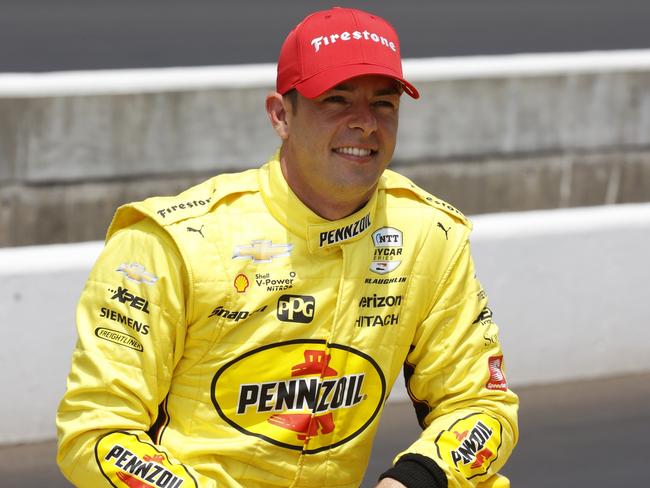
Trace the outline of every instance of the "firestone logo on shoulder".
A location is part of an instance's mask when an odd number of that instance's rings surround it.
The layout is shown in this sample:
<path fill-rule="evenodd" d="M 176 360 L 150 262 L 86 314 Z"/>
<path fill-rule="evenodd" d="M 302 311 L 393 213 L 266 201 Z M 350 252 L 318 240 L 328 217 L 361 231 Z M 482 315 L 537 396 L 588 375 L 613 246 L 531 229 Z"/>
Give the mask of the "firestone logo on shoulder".
<path fill-rule="evenodd" d="M 208 198 L 189 201 L 182 202 L 175 205 L 172 205 L 169 207 L 156 210 L 156 212 L 160 217 L 165 218 L 170 214 L 180 210 L 190 209 L 195 207 L 204 206 L 208 205 L 211 201 L 211 197 Z"/>

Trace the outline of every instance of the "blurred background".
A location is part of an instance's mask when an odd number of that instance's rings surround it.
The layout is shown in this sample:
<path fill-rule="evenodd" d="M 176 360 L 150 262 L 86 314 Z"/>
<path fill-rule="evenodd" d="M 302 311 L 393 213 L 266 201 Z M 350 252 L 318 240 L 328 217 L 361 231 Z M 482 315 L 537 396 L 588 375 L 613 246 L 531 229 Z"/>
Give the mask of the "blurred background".
<path fill-rule="evenodd" d="M 521 443 L 504 471 L 516 486 L 643 486 L 642 468 L 650 450 L 650 321 L 648 315 L 650 222 L 650 3 L 645 0 L 462 0 L 341 2 L 385 16 L 399 31 L 406 77 L 421 90 L 420 101 L 403 100 L 399 138 L 393 168 L 469 215 L 475 223 L 474 253 L 481 279 L 489 293 L 506 352 L 511 383 L 521 396 Z M 275 0 L 207 1 L 0 0 L 0 330 L 6 339 L 0 347 L 0 387 L 5 393 L 0 409 L 0 486 L 67 486 L 54 465 L 54 411 L 63 390 L 75 339 L 73 307 L 116 206 L 157 194 L 173 194 L 218 173 L 260 166 L 278 145 L 264 114 L 264 96 L 274 83 L 274 63 L 286 33 L 309 12 L 332 6 L 332 2 Z M 405 396 L 399 389 L 389 402 L 364 486 L 370 486 L 398 450 L 406 446 L 418 429 Z"/>

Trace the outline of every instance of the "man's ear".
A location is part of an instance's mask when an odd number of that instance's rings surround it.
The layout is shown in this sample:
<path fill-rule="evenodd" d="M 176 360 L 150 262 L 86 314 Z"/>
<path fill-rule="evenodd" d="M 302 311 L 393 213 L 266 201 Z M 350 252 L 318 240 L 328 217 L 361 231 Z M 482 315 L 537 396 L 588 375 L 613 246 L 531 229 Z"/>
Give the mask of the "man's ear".
<path fill-rule="evenodd" d="M 289 134 L 289 125 L 287 117 L 290 113 L 291 108 L 280 93 L 276 92 L 270 92 L 266 98 L 266 110 L 270 121 L 274 129 L 278 135 L 283 141 L 287 139 Z"/>

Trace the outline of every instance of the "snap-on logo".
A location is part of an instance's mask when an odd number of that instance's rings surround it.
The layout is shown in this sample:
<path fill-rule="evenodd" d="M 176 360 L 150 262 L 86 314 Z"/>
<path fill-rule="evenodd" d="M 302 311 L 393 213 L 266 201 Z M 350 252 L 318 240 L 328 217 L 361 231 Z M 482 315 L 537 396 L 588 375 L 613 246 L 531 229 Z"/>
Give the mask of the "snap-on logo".
<path fill-rule="evenodd" d="M 300 451 L 306 454 L 314 454 L 346 443 L 364 431 L 377 417 L 385 396 L 386 385 L 383 373 L 375 361 L 368 355 L 347 346 L 327 343 L 323 340 L 296 340 L 264 346 L 251 351 L 221 367 L 213 378 L 211 391 L 213 404 L 222 419 L 244 434 L 257 437 L 277 446 Z"/>

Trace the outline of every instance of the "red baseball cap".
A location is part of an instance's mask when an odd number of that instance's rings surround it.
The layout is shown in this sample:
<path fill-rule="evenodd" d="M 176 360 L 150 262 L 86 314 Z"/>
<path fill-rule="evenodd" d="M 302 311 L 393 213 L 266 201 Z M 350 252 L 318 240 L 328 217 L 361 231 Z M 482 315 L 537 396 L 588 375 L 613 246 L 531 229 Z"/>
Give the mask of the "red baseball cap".
<path fill-rule="evenodd" d="M 346 80 L 361 75 L 384 75 L 396 79 L 403 87 L 405 92 L 415 99 L 419 98 L 419 93 L 415 87 L 403 78 L 398 36 L 393 27 L 383 19 L 370 13 L 355 9 L 336 7 L 329 10 L 316 12 L 308 16 L 291 31 L 285 40 L 279 56 L 276 89 L 280 94 L 284 94 L 294 88 L 307 98 L 314 98 L 326 91 Z"/>

